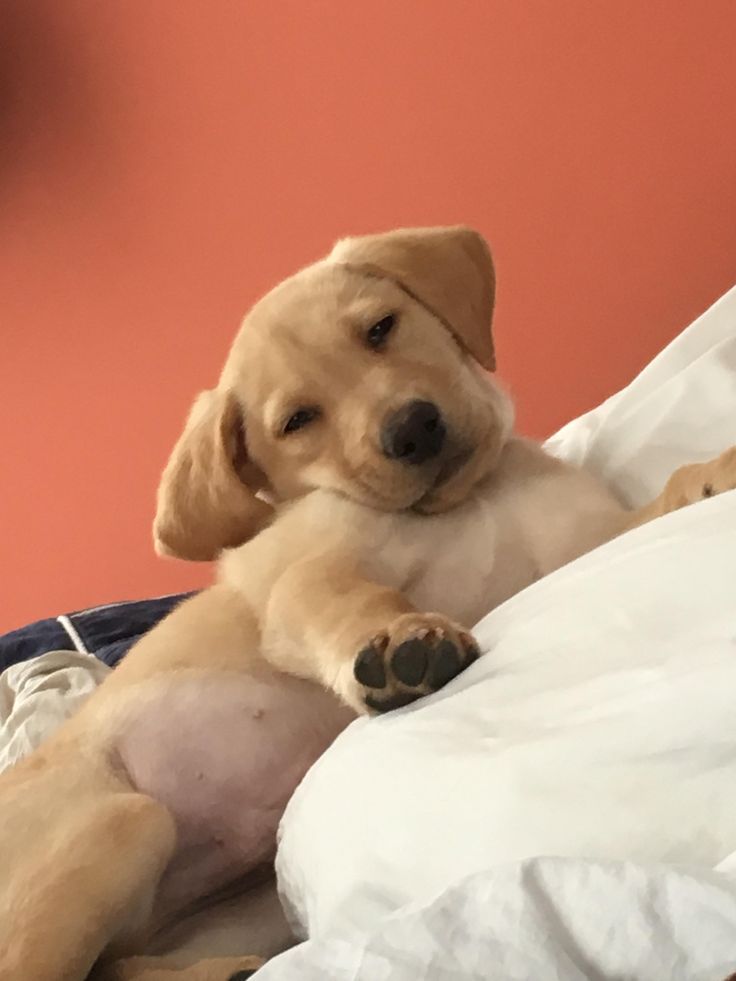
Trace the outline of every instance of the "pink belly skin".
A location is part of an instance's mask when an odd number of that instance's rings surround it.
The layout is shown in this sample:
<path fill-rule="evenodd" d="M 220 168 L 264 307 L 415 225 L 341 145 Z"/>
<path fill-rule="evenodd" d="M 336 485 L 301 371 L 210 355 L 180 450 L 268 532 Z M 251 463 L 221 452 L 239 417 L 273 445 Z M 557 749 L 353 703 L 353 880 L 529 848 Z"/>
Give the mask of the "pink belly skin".
<path fill-rule="evenodd" d="M 152 698 L 142 698 L 140 706 L 129 716 L 116 745 L 135 788 L 165 804 L 175 818 L 178 832 L 177 850 L 159 888 L 154 919 L 160 922 L 239 879 L 275 855 L 277 827 L 291 795 L 311 765 L 355 716 L 330 694 L 304 681 L 275 675 L 259 677 L 234 674 L 230 676 L 174 678 Z"/>

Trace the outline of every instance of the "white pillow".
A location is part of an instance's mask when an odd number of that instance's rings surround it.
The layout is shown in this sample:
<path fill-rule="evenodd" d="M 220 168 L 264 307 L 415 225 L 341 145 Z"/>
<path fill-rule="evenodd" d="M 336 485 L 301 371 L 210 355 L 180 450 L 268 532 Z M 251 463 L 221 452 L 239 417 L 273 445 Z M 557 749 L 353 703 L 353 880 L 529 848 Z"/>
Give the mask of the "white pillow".
<path fill-rule="evenodd" d="M 736 494 L 730 493 L 677 512 L 592 552 L 521 593 L 486 617 L 475 631 L 486 656 L 438 694 L 383 718 L 356 721 L 308 773 L 282 819 L 277 868 L 283 900 L 299 933 L 316 937 L 367 930 L 407 902 L 425 902 L 452 882 L 505 862 L 546 855 L 672 862 L 712 868 L 736 850 L 736 712 L 732 711 L 736 686 Z M 552 450 L 602 473 L 633 503 L 655 495 L 669 472 L 682 462 L 712 456 L 736 440 L 736 288 L 689 328 L 624 391 L 561 431 L 549 444 Z"/>

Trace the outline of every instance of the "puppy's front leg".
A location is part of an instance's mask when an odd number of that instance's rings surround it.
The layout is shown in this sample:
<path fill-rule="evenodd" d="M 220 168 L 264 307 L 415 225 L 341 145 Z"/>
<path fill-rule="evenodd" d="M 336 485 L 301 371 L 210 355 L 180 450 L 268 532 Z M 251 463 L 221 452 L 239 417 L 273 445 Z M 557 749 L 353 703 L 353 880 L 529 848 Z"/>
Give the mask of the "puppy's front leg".
<path fill-rule="evenodd" d="M 360 713 L 383 712 L 405 705 L 444 686 L 480 654 L 471 634 L 443 615 L 417 612 L 401 593 L 365 578 L 354 559 L 333 556 L 304 560 L 292 566 L 278 579 L 269 597 L 263 625 L 264 656 L 279 669 L 318 681 L 333 690 L 350 706 Z"/>

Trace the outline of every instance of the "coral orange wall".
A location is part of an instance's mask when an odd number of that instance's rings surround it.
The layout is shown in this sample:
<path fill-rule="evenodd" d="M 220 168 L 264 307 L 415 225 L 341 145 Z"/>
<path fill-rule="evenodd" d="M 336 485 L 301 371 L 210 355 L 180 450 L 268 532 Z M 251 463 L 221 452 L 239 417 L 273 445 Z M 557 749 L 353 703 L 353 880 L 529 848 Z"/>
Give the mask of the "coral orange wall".
<path fill-rule="evenodd" d="M 149 531 L 156 478 L 195 391 L 213 382 L 240 315 L 260 293 L 300 265 L 322 254 L 339 234 L 423 223 L 469 222 L 494 243 L 500 284 L 496 324 L 501 370 L 519 401 L 523 428 L 543 435 L 619 387 L 673 335 L 736 280 L 736 5 L 730 0 L 451 0 L 373 0 L 371 4 L 318 0 L 5 0 L 0 5 L 0 628 L 87 604 L 176 590 L 206 581 L 208 569 L 162 561 L 153 556 Z"/>

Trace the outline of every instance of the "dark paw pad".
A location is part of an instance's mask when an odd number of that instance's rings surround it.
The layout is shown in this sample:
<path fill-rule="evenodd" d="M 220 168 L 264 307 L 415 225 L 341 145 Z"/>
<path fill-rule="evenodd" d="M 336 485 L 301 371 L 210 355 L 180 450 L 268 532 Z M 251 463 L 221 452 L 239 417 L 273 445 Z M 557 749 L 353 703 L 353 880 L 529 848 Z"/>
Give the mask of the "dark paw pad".
<path fill-rule="evenodd" d="M 372 690 L 363 695 L 367 707 L 378 714 L 406 706 L 427 694 L 439 690 L 479 657 L 479 651 L 473 637 L 463 631 L 448 630 L 442 626 L 419 626 L 391 650 L 388 635 L 379 635 L 359 653 L 354 666 L 355 679 L 365 687 Z"/>
<path fill-rule="evenodd" d="M 459 673 L 464 666 L 465 658 L 462 652 L 450 640 L 443 639 L 438 644 L 433 654 L 428 680 L 428 684 L 432 690 L 437 690 L 443 687 Z"/>
<path fill-rule="evenodd" d="M 430 646 L 422 639 L 417 638 L 405 641 L 397 646 L 391 659 L 391 667 L 394 674 L 399 681 L 410 687 L 416 687 L 424 680 L 429 664 Z"/>
<path fill-rule="evenodd" d="M 360 651 L 354 665 L 354 677 L 364 686 L 376 689 L 382 689 L 388 684 L 383 656 L 387 641 L 375 640 Z"/>

